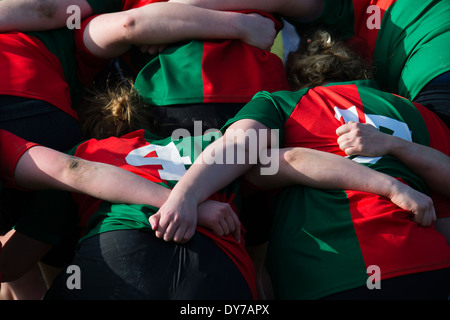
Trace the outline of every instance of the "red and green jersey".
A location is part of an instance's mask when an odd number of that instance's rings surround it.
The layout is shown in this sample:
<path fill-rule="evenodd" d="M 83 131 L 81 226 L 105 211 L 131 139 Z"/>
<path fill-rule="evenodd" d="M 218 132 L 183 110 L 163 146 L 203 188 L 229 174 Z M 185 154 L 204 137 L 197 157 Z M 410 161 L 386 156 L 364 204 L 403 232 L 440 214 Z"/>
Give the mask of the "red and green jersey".
<path fill-rule="evenodd" d="M 45 101 L 59 108 L 73 117 L 77 117 L 76 111 L 72 109 L 73 99 L 79 95 L 79 85 L 77 77 L 77 69 L 73 31 L 64 26 L 63 28 L 54 30 L 39 32 L 9 32 L 0 34 L 0 75 L 0 95 L 9 95 L 41 100 Z M 87 0 L 93 9 L 94 13 L 102 13 L 122 10 L 122 6 L 130 6 L 138 0 Z"/>
<path fill-rule="evenodd" d="M 14 176 L 15 169 L 19 160 L 24 153 L 29 149 L 39 144 L 29 142 L 7 131 L 0 129 L 0 182 L 1 180 L 0 189 L 2 184 L 9 187 L 15 187 Z"/>
<path fill-rule="evenodd" d="M 429 270 L 450 267 L 450 249 L 444 236 L 431 227 L 427 228 L 420 227 L 410 219 L 410 213 L 399 208 L 388 199 L 372 194 L 347 190 L 321 190 L 299 186 L 294 186 L 281 191 L 272 199 L 275 216 L 269 240 L 267 262 L 277 297 L 283 299 L 315 299 L 344 290 L 366 285 L 368 267 L 374 265 L 380 268 L 382 279 Z M 379 90 L 374 81 L 354 81 L 301 90 L 297 92 L 259 93 L 228 124 L 243 119 L 253 119 L 280 132 L 281 147 L 305 147 L 345 156 L 337 143 L 336 129 L 343 124 L 352 121 L 371 124 L 383 131 L 405 139 L 436 148 L 450 156 L 450 134 L 448 128 L 431 112 L 405 99 Z M 353 159 L 374 169 L 396 177 L 423 192 L 428 192 L 424 183 L 398 160 L 389 156 L 375 158 L 357 157 Z M 438 217 L 450 217 L 450 204 L 448 200 L 435 204 Z"/>
<path fill-rule="evenodd" d="M 271 92 L 289 89 L 283 63 L 281 59 L 273 53 L 256 48 L 238 40 L 225 40 L 221 41 L 193 41 L 169 47 L 148 62 L 139 72 L 135 81 L 135 86 L 145 101 L 150 104 L 163 106 L 178 104 L 203 103 L 245 103 L 251 100 L 252 96 L 258 92 L 263 90 Z M 278 30 L 281 26 L 280 22 L 275 20 Z"/>
<path fill-rule="evenodd" d="M 439 75 L 450 70 L 450 1 L 432 0 L 417 1 L 411 0 L 346 0 L 340 1 L 326 0 L 324 10 L 318 20 L 333 27 L 360 52 L 374 63 L 376 79 L 383 90 L 401 95 L 413 101 L 426 84 Z"/>
<path fill-rule="evenodd" d="M 135 86 L 144 101 L 153 105 L 165 106 L 178 104 L 207 103 L 245 103 L 251 100 L 254 94 L 262 90 L 271 92 L 289 89 L 283 62 L 278 56 L 270 52 L 261 50 L 237 40 L 222 40 L 218 41 L 192 41 L 170 46 L 161 53 L 152 57 L 133 51 L 124 55 L 125 60 L 136 73 Z M 75 41 L 83 65 L 90 65 L 82 72 L 86 72 L 82 78 L 87 81 L 83 84 L 88 85 L 95 75 L 109 60 L 97 58 L 90 53 L 84 45 L 83 38 L 83 32 L 92 17 L 83 21 L 82 29 L 76 30 Z M 124 5 L 124 9 L 136 8 L 155 2 L 164 2 L 168 0 L 142 0 L 138 1 L 129 1 Z M 267 13 L 257 12 L 274 20 L 278 31 L 282 26 L 280 22 Z"/>
<path fill-rule="evenodd" d="M 172 140 L 171 138 L 161 139 L 143 130 L 139 130 L 118 138 L 113 137 L 102 140 L 88 140 L 74 149 L 74 155 L 88 160 L 107 163 L 127 170 L 167 188 L 172 188 L 183 175 L 206 146 L 219 137 L 220 132 L 213 132 L 203 136 L 183 138 L 179 140 Z M 148 218 L 159 209 L 144 205 L 114 204 L 82 195 L 76 194 L 74 198 L 78 205 L 80 222 L 83 238 L 89 237 L 96 234 L 113 230 L 136 229 L 151 230 Z M 235 263 L 247 281 L 256 298 L 254 270 L 252 262 L 246 252 L 244 242 L 238 243 L 233 236 L 219 237 L 206 229 L 197 226 L 197 231 L 212 239 Z M 210 199 L 229 203 L 235 211 L 239 213 L 240 203 L 239 192 L 240 188 L 238 180 L 211 197 Z"/>

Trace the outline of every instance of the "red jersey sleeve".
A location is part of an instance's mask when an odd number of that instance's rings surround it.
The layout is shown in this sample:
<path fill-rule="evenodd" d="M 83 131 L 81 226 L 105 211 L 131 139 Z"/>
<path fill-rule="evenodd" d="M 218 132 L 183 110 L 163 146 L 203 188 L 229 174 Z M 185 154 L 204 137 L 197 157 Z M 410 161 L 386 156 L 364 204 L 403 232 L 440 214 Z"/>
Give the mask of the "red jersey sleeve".
<path fill-rule="evenodd" d="M 7 131 L 0 129 L 0 178 L 2 185 L 9 187 L 16 187 L 14 179 L 14 174 L 16 166 L 19 160 L 24 153 L 31 148 L 38 145 L 38 144 L 31 142 L 25 140 Z"/>
<path fill-rule="evenodd" d="M 80 29 L 76 29 L 74 33 L 76 51 L 77 69 L 77 75 L 82 84 L 86 87 L 90 86 L 95 76 L 108 65 L 110 59 L 101 58 L 93 54 L 89 51 L 85 45 L 83 38 L 84 31 L 91 20 L 99 15 L 94 15 L 87 18 L 82 21 Z"/>
<path fill-rule="evenodd" d="M 449 156 L 450 156 L 450 131 L 448 128 L 439 117 L 425 107 L 419 104 L 415 103 L 414 104 L 421 114 L 426 124 L 430 137 L 430 147 L 431 147 Z M 436 194 L 431 194 L 436 212 L 438 218 L 443 218 L 445 217 L 450 218 L 450 200 L 442 195 Z"/>

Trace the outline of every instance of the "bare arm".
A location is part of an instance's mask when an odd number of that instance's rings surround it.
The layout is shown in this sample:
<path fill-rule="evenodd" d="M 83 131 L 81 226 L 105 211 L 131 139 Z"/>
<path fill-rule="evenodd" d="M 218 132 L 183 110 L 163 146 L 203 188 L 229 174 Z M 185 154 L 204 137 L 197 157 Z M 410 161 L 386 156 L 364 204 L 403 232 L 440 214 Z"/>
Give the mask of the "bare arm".
<path fill-rule="evenodd" d="M 167 200 L 171 190 L 143 178 L 125 170 L 111 165 L 83 160 L 42 146 L 35 146 L 24 153 L 17 164 L 15 171 L 15 179 L 18 186 L 31 189 L 56 189 L 84 193 L 97 198 L 113 202 L 144 204 L 159 207 Z M 2 240 L 4 245 L 0 259 L 0 271 L 3 281 L 12 281 L 20 277 L 37 262 L 51 249 L 52 245 L 29 237 L 12 229 Z M 239 241 L 240 235 L 240 222 L 236 214 L 228 204 L 209 200 L 199 204 L 198 211 L 198 219 L 199 225 L 210 229 L 219 236 L 233 234 Z"/>
<path fill-rule="evenodd" d="M 279 153 L 279 171 L 274 175 L 260 175 L 260 166 L 255 166 L 246 174 L 245 178 L 262 189 L 269 189 L 280 188 L 295 184 L 324 189 L 339 189 L 354 190 L 376 194 L 387 198 L 400 207 L 412 213 L 416 222 L 423 226 L 429 226 L 436 218 L 435 212 L 431 198 L 421 193 L 392 177 L 369 168 L 361 164 L 337 155 L 306 148 L 292 148 L 271 151 Z"/>
<path fill-rule="evenodd" d="M 95 55 L 100 57 L 109 58 L 124 54 L 132 45 L 151 44 L 164 44 L 193 39 L 239 39 L 259 48 L 268 50 L 273 43 L 276 33 L 273 21 L 255 14 L 249 15 L 232 12 L 224 12 L 200 8 L 177 3 L 166 3 L 155 3 L 139 8 L 126 11 L 101 15 L 93 19 L 87 26 L 83 36 L 86 47 Z"/>
<path fill-rule="evenodd" d="M 138 203 L 146 204 L 158 207 L 162 205 L 168 196 L 170 190 L 125 170 L 111 165 L 83 160 L 42 146 L 36 146 L 27 151 L 18 162 L 15 172 L 15 179 L 18 186 L 31 189 L 46 189 L 51 188 L 83 193 L 94 197 L 113 202 Z"/>
<path fill-rule="evenodd" d="M 49 30 L 66 26 L 66 22 L 72 13 L 67 13 L 68 6 L 75 5 L 80 9 L 80 19 L 92 14 L 93 12 L 91 6 L 84 0 L 0 0 L 0 32 L 11 31 L 34 31 Z"/>
<path fill-rule="evenodd" d="M 339 147 L 349 155 L 374 156 L 392 155 L 401 161 L 421 178 L 434 192 L 450 197 L 450 157 L 435 149 L 380 132 L 373 125 L 352 122 L 343 125 L 337 129 Z"/>
<path fill-rule="evenodd" d="M 18 186 L 30 189 L 57 189 L 82 193 L 104 200 L 116 203 L 126 203 L 145 204 L 160 208 L 168 198 L 171 190 L 123 169 L 107 164 L 89 161 L 75 157 L 41 146 L 35 146 L 24 153 L 17 164 L 15 172 L 15 179 Z M 211 230 L 218 235 L 234 234 L 236 238 L 240 237 L 239 229 L 240 223 L 236 214 L 229 205 L 215 201 L 203 201 L 198 208 L 198 224 Z"/>
<path fill-rule="evenodd" d="M 312 20 L 319 16 L 323 9 L 324 0 L 171 0 L 168 2 L 178 2 L 211 9 L 220 10 L 245 10 L 249 9 L 265 11 L 266 12 L 277 13 L 284 16 L 296 18 L 306 21 Z"/>
<path fill-rule="evenodd" d="M 256 121 L 247 119 L 238 121 L 230 126 L 222 137 L 211 144 L 204 150 L 174 188 L 169 198 L 156 214 L 150 218 L 157 227 L 156 232 L 157 236 L 167 241 L 186 242 L 194 235 L 196 221 L 196 206 L 211 195 L 227 185 L 250 169 L 252 165 L 247 160 L 253 152 L 249 145 L 257 146 L 256 154 L 265 148 L 259 142 L 259 135 L 254 136 L 255 141 L 250 141 L 246 135 L 234 135 L 233 129 L 239 129 L 257 132 L 260 128 L 267 132 L 267 127 Z M 238 164 L 238 154 L 244 160 L 242 164 Z"/>
<path fill-rule="evenodd" d="M 152 218 L 161 220 L 153 221 L 157 227 L 156 235 L 166 240 L 185 241 L 191 238 L 195 230 L 190 226 L 195 226 L 195 212 L 197 204 L 252 168 L 249 158 L 254 152 L 259 158 L 263 150 L 271 147 L 270 138 L 266 137 L 267 145 L 261 143 L 261 132 L 267 132 L 267 127 L 256 121 L 247 119 L 235 122 L 227 130 L 224 136 L 207 147 L 175 187 L 168 200 Z M 261 177 L 257 179 L 277 179 L 270 183 L 271 188 L 280 187 L 289 184 L 303 184 L 314 187 L 342 188 L 374 193 L 388 197 L 396 204 L 406 210 L 412 211 L 416 221 L 422 225 L 427 226 L 436 218 L 431 199 L 391 177 L 350 161 L 343 162 L 344 158 L 335 158 L 339 156 L 297 147 L 293 152 L 287 152 L 281 157 L 280 167 L 275 177 Z M 250 141 L 245 132 L 257 132 L 256 141 Z M 242 164 L 238 164 L 236 156 L 240 153 L 244 155 Z M 252 151 L 250 145 L 256 144 L 256 149 Z M 238 132 L 242 130 L 237 136 L 228 132 Z M 232 151 L 231 162 L 227 156 Z M 335 160 L 340 170 L 335 170 L 335 164 Z"/>

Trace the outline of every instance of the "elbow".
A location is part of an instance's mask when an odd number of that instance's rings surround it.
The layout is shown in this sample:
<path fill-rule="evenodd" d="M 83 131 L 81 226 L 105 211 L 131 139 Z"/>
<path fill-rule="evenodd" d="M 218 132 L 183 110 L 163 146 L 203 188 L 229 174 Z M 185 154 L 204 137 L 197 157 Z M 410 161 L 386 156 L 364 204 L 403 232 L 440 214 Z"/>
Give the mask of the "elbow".
<path fill-rule="evenodd" d="M 121 21 L 120 25 L 122 26 L 124 30 L 134 30 L 132 29 L 136 26 L 137 22 L 133 15 L 129 14 L 125 14 L 121 15 Z"/>
<path fill-rule="evenodd" d="M 87 179 L 89 174 L 87 171 L 89 171 L 89 166 L 87 165 L 87 161 L 76 157 L 70 157 L 64 165 L 63 170 L 62 180 L 61 182 L 69 187 L 70 189 L 75 190 Z"/>
<path fill-rule="evenodd" d="M 282 155 L 280 158 L 280 165 L 293 167 L 298 162 L 302 161 L 302 157 L 303 155 L 300 149 L 298 148 L 290 148 L 288 149 L 283 149 L 282 151 Z"/>
<path fill-rule="evenodd" d="M 128 13 L 123 13 L 118 16 L 120 20 L 121 21 L 118 21 L 116 25 L 120 28 L 117 30 L 119 38 L 122 39 L 128 43 L 134 43 L 136 31 L 138 24 L 137 20 L 132 14 Z"/>

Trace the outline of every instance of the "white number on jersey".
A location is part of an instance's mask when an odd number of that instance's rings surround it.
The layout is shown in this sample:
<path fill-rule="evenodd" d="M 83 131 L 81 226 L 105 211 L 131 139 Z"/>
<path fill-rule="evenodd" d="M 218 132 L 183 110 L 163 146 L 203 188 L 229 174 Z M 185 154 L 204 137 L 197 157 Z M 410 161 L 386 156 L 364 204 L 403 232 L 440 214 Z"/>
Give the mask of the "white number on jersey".
<path fill-rule="evenodd" d="M 406 123 L 385 116 L 377 115 L 370 115 L 364 114 L 365 123 L 372 125 L 379 130 L 381 127 L 390 130 L 394 136 L 399 137 L 408 141 L 412 141 L 412 137 L 411 132 L 409 128 Z M 353 106 L 347 109 L 342 109 L 336 106 L 334 107 L 336 119 L 340 120 L 341 116 L 346 124 L 351 121 L 360 122 L 359 119 L 356 106 Z M 377 162 L 382 157 L 363 157 L 359 156 L 352 159 L 353 160 L 360 163 L 368 163 L 373 164 Z"/>
<path fill-rule="evenodd" d="M 190 157 L 181 157 L 180 153 L 173 142 L 164 146 L 158 145 L 148 145 L 134 150 L 129 153 L 125 159 L 127 163 L 133 166 L 160 165 L 163 168 L 158 171 L 162 180 L 172 180 L 176 181 L 180 180 L 187 170 L 184 166 L 192 164 Z M 157 157 L 147 157 L 152 151 L 156 153 Z"/>

